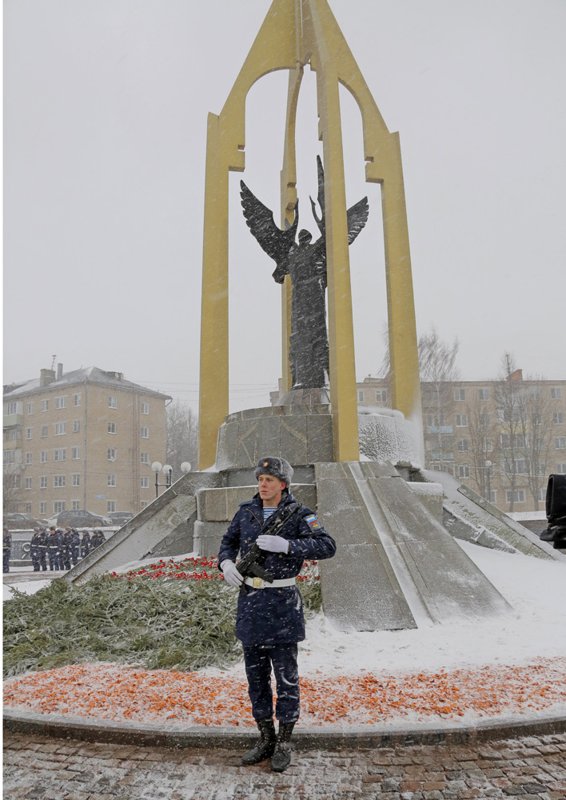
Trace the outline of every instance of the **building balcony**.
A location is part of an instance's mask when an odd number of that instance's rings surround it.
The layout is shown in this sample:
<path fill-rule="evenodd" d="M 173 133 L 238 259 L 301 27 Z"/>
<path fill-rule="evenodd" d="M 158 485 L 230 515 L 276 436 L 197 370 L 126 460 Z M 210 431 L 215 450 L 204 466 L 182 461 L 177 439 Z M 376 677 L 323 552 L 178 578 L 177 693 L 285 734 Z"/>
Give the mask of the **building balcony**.
<path fill-rule="evenodd" d="M 3 425 L 4 429 L 22 426 L 23 422 L 23 414 L 3 414 Z"/>

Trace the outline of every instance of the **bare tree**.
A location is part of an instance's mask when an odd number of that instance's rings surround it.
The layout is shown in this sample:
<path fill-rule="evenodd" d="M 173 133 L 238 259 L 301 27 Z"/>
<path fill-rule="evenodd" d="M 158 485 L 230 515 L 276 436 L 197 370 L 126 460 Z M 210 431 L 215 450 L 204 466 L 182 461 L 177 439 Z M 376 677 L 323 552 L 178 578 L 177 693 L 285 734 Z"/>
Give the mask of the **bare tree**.
<path fill-rule="evenodd" d="M 495 394 L 500 431 L 497 446 L 497 452 L 502 473 L 509 487 L 509 510 L 513 511 L 517 497 L 518 473 L 521 441 L 519 437 L 521 432 L 520 416 L 519 412 L 522 375 L 516 366 L 513 356 L 508 352 L 503 355 L 500 379 L 495 388 Z"/>
<path fill-rule="evenodd" d="M 181 464 L 185 462 L 196 463 L 198 450 L 198 420 L 197 416 L 190 406 L 177 400 L 167 407 L 167 440 L 166 455 L 167 461 L 173 468 L 173 474 L 177 476 L 181 474 Z"/>
<path fill-rule="evenodd" d="M 441 469 L 451 470 L 454 458 L 453 428 L 447 423 L 453 409 L 453 383 L 458 377 L 456 362 L 459 346 L 457 339 L 451 344 L 443 342 L 433 328 L 430 333 L 420 336 L 418 345 L 423 404 L 423 413 L 427 443 L 426 449 L 429 454 L 429 460 L 440 465 Z"/>
<path fill-rule="evenodd" d="M 534 507 L 537 511 L 539 506 L 541 490 L 545 484 L 550 456 L 552 436 L 552 421 L 553 409 L 549 397 L 539 380 L 530 379 L 520 395 L 518 408 L 520 433 L 519 447 L 522 453 L 523 468 L 526 475 L 527 484 L 534 503 Z"/>
<path fill-rule="evenodd" d="M 469 455 L 472 468 L 472 474 L 481 495 L 490 502 L 492 469 L 494 465 L 491 460 L 495 457 L 493 453 L 497 434 L 495 420 L 486 408 L 485 403 L 475 399 L 467 405 L 468 429 L 470 440 L 470 450 Z"/>

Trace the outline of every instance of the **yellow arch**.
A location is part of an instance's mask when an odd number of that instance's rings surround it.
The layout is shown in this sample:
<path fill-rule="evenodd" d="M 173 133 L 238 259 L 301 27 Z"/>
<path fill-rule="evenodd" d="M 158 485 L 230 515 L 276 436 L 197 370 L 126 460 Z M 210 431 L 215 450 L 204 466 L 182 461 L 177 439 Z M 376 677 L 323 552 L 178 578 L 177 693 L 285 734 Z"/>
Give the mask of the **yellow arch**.
<path fill-rule="evenodd" d="M 414 304 L 406 211 L 398 134 L 389 132 L 326 0 L 274 0 L 219 116 L 209 114 L 207 141 L 201 327 L 199 467 L 204 470 L 215 462 L 217 433 L 228 412 L 229 381 L 228 338 L 228 171 L 243 171 L 245 163 L 245 102 L 251 86 L 268 72 L 290 69 L 284 160 L 281 177 L 282 223 L 296 201 L 295 124 L 297 101 L 303 66 L 309 62 L 317 74 L 319 129 L 324 155 L 330 370 L 330 395 L 334 429 L 334 457 L 340 461 L 359 460 L 354 346 L 339 89 L 342 82 L 357 100 L 362 116 L 366 180 L 381 183 L 384 228 L 391 365 L 392 405 L 412 419 L 420 418 L 420 396 Z M 283 387 L 289 384 L 288 357 L 290 287 L 286 281 L 283 291 Z"/>

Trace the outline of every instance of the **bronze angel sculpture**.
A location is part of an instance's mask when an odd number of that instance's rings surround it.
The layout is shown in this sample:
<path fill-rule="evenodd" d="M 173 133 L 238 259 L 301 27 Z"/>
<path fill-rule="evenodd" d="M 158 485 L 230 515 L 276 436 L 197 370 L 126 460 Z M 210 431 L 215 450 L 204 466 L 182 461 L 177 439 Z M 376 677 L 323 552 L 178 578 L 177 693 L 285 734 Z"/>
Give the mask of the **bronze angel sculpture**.
<path fill-rule="evenodd" d="M 294 209 L 294 221 L 283 231 L 274 222 L 273 212 L 257 199 L 243 181 L 240 182 L 243 212 L 248 226 L 261 247 L 277 264 L 272 276 L 277 283 L 283 283 L 285 276 L 290 275 L 292 284 L 290 360 L 293 388 L 319 388 L 326 385 L 329 367 L 325 293 L 327 284 L 325 230 L 324 172 L 321 160 L 317 155 L 318 177 L 318 202 L 321 214 L 317 214 L 316 203 L 310 198 L 313 215 L 321 235 L 313 244 L 311 232 L 303 229 L 298 232 L 298 244 L 296 240 L 299 221 L 298 200 Z M 368 201 L 366 196 L 347 211 L 348 245 L 353 242 L 365 225 L 369 211 Z"/>

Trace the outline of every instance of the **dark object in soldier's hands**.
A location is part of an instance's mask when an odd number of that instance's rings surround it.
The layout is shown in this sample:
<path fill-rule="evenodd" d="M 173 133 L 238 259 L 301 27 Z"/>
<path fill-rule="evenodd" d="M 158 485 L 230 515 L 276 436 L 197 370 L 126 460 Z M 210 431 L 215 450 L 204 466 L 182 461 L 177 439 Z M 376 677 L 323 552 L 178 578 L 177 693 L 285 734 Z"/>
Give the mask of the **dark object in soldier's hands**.
<path fill-rule="evenodd" d="M 274 578 L 271 573 L 264 569 L 263 564 L 266 556 L 266 552 L 261 550 L 255 542 L 248 552 L 236 565 L 238 570 L 243 577 L 257 577 L 269 583 L 273 582 Z"/>
<path fill-rule="evenodd" d="M 254 542 L 247 554 L 238 561 L 236 565 L 237 569 L 244 578 L 249 577 L 257 577 L 269 583 L 273 582 L 274 576 L 263 567 L 268 553 L 264 551 Z M 296 502 L 292 502 L 281 512 L 279 511 L 271 515 L 262 528 L 262 533 L 268 532 L 273 535 L 278 533 L 284 525 L 291 517 L 302 509 L 302 505 Z M 248 591 L 248 587 L 243 583 L 241 587 Z"/>

